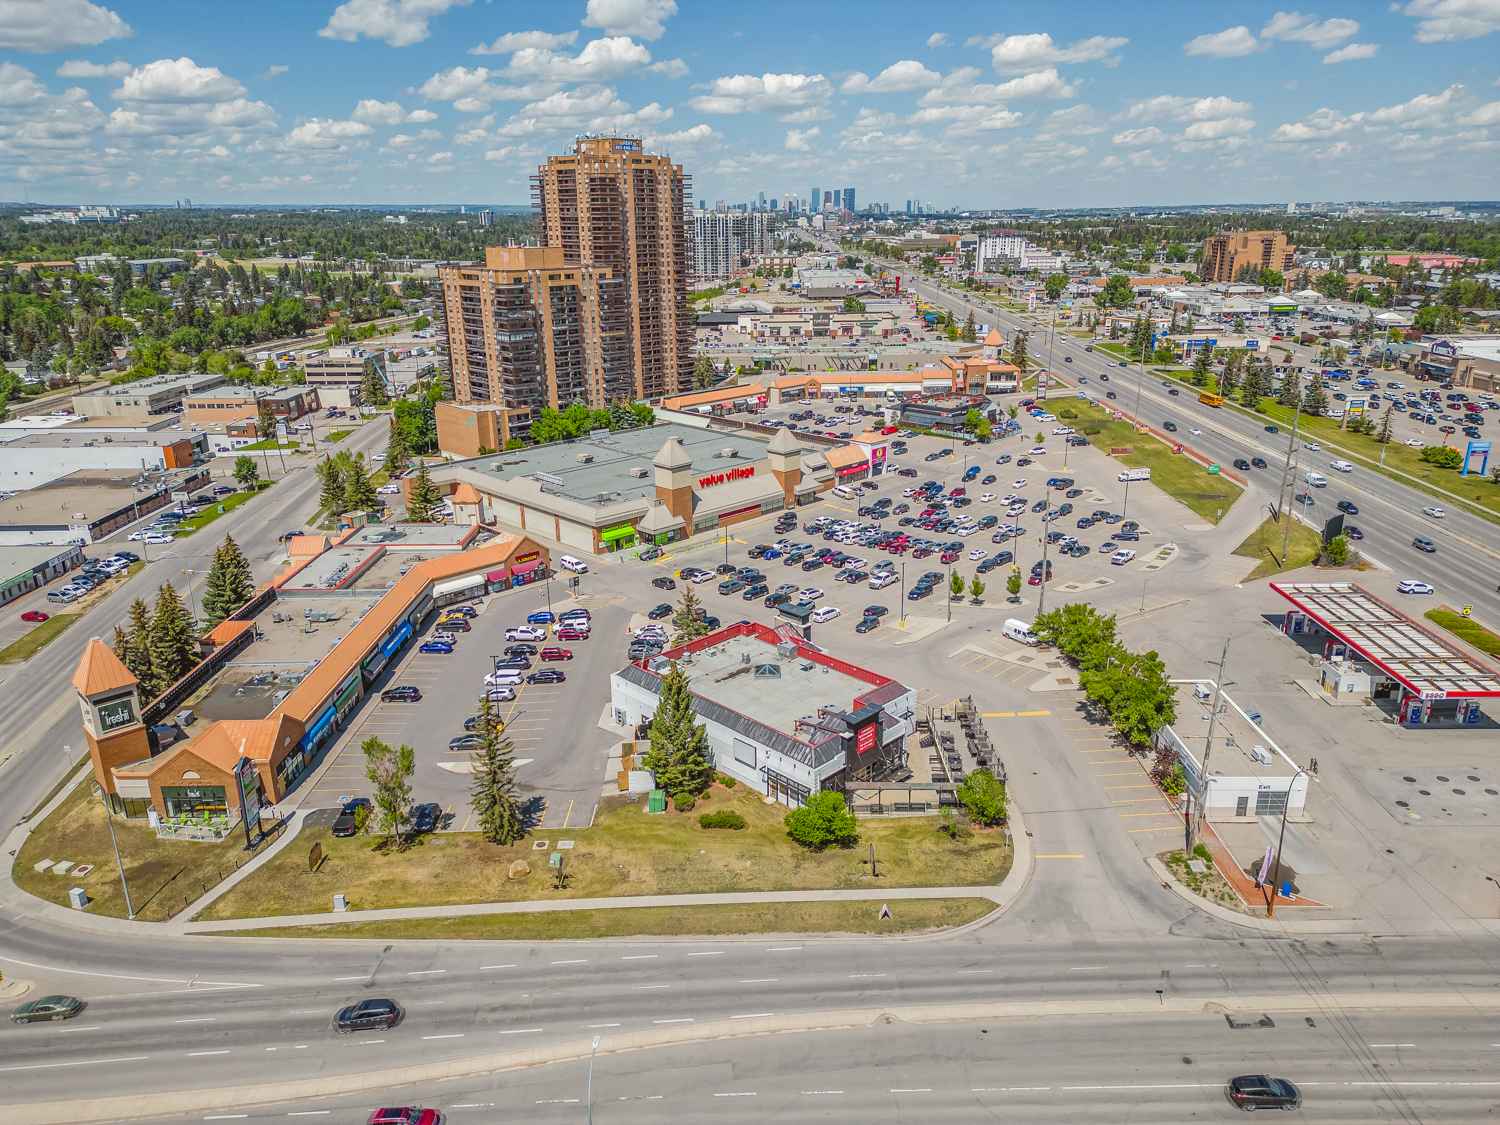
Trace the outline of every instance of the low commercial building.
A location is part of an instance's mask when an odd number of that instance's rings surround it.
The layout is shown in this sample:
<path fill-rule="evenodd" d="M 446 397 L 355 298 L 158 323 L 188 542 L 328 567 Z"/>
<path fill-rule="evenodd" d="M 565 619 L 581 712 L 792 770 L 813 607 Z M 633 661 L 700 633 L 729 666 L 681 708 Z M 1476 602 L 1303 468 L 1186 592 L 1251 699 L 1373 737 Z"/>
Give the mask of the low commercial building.
<path fill-rule="evenodd" d="M 1460 386 L 1493 393 L 1500 385 L 1500 338 L 1489 336 L 1426 336 L 1414 347 L 1414 356 L 1407 369 L 1423 372 L 1428 378 L 1434 378 Z"/>
<path fill-rule="evenodd" d="M 591 552 L 618 550 L 644 540 L 656 543 L 675 542 L 804 503 L 834 482 L 821 454 L 806 453 L 792 432 L 782 430 L 770 439 L 749 433 L 710 430 L 682 420 L 529 448 L 522 455 L 488 455 L 449 462 L 429 469 L 430 478 L 447 494 L 468 483 L 478 498 L 479 522 L 555 539 L 570 548 Z"/>
<path fill-rule="evenodd" d="M 318 411 L 321 407 L 317 387 L 305 386 L 286 387 L 243 385 L 226 385 L 188 396 L 184 401 L 184 416 L 189 423 L 198 426 L 221 426 L 230 422 L 258 418 L 261 403 L 265 402 L 278 421 L 291 422 Z"/>
<path fill-rule="evenodd" d="M 83 549 L 75 544 L 33 546 L 0 546 L 0 605 L 6 604 L 81 565 L 83 561 Z"/>
<path fill-rule="evenodd" d="M 530 407 L 507 407 L 499 404 L 438 402 L 434 408 L 439 448 L 447 455 L 461 459 L 472 458 L 503 450 L 508 442 L 528 432 L 531 420 Z"/>
<path fill-rule="evenodd" d="M 93 470 L 74 472 L 36 488 L 0 499 L 0 545 L 88 544 L 101 539 L 145 515 L 171 504 L 173 492 L 193 491 L 211 483 L 208 471 L 195 467 L 165 471 Z"/>
<path fill-rule="evenodd" d="M 372 350 L 357 346 L 334 346 L 325 352 L 303 359 L 303 369 L 308 385 L 315 387 L 348 386 L 358 387 L 362 384 L 369 364 L 379 365 L 385 353 L 378 349 Z"/>
<path fill-rule="evenodd" d="M 976 410 L 986 415 L 992 403 L 986 395 L 957 395 L 931 395 L 903 401 L 900 405 L 900 424 L 914 430 L 931 430 L 944 433 L 958 434 L 965 431 L 969 412 Z"/>
<path fill-rule="evenodd" d="M 165 375 L 99 388 L 74 396 L 73 407 L 75 413 L 88 417 L 158 414 L 177 409 L 188 396 L 226 385 L 226 377 L 218 374 L 192 373 L 180 375 Z"/>
<path fill-rule="evenodd" d="M 630 664 L 611 675 L 611 706 L 616 723 L 629 726 L 649 724 L 659 704 L 662 679 L 676 660 L 690 673 L 695 708 L 706 733 L 714 768 L 791 807 L 801 807 L 812 794 L 823 791 L 843 792 L 848 785 L 890 779 L 905 765 L 905 737 L 914 731 L 915 690 L 893 679 L 836 658 L 802 640 L 791 625 L 778 629 L 748 622 L 725 628 L 643 662 Z"/>
<path fill-rule="evenodd" d="M 57 432 L 0 440 L 0 488 L 12 491 L 35 489 L 77 472 L 108 471 L 122 475 L 190 468 L 207 449 L 206 435 L 173 428 L 149 433 L 96 435 L 66 427 Z"/>

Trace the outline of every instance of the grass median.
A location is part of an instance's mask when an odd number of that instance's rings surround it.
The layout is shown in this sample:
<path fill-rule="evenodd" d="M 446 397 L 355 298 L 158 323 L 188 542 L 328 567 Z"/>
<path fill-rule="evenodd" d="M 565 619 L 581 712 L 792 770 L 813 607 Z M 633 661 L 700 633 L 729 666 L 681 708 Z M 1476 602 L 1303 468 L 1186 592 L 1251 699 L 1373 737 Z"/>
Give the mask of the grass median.
<path fill-rule="evenodd" d="M 269 480 L 259 480 L 254 491 L 241 491 L 227 495 L 208 505 L 206 509 L 198 515 L 185 520 L 178 524 L 178 536 L 191 533 L 217 520 L 271 487 L 274 482 Z"/>
<path fill-rule="evenodd" d="M 59 613 L 53 615 L 45 622 L 38 625 L 23 636 L 0 651 L 0 664 L 18 663 L 29 659 L 58 636 L 83 614 L 79 613 Z"/>
<path fill-rule="evenodd" d="M 1475 648 L 1491 656 L 1500 657 L 1500 636 L 1474 621 L 1448 609 L 1436 609 L 1427 611 L 1424 615 L 1427 619 L 1457 636 Z"/>
<path fill-rule="evenodd" d="M 717 936 L 783 933 L 909 933 L 965 926 L 998 908 L 991 899 L 966 899 L 902 899 L 889 902 L 891 918 L 880 919 L 880 901 L 746 904 L 552 911 L 529 914 L 470 915 L 452 918 L 392 920 L 215 932 L 215 936 L 359 938 L 390 940 L 576 940 L 636 936 Z"/>
<path fill-rule="evenodd" d="M 1287 543 L 1287 515 L 1280 521 L 1268 518 L 1232 552 L 1237 555 L 1258 560 L 1260 565 L 1245 578 L 1247 582 L 1277 576 L 1311 564 L 1318 556 L 1321 543 L 1318 532 L 1292 519 L 1290 539 Z M 1286 547 L 1286 563 L 1281 565 L 1284 543 Z"/>
<path fill-rule="evenodd" d="M 1095 446 L 1107 452 L 1114 447 L 1132 447 L 1133 453 L 1114 458 L 1123 466 L 1151 468 L 1151 484 L 1173 497 L 1210 523 L 1216 524 L 1242 494 L 1242 488 L 1222 474 L 1210 474 L 1206 467 L 1192 457 L 1173 453 L 1170 447 L 1151 436 L 1139 433 L 1129 421 L 1117 420 L 1102 407 L 1083 400 L 1075 400 L 1057 406 L 1059 419 L 1073 426 Z"/>
<path fill-rule="evenodd" d="M 214 920 L 328 912 L 335 893 L 344 893 L 354 909 L 374 909 L 451 904 L 676 894 L 870 888 L 868 860 L 872 843 L 882 886 L 900 887 L 998 885 L 1010 868 L 1010 853 L 1000 832 L 974 833 L 954 841 L 942 832 L 937 817 L 860 821 L 858 847 L 811 853 L 788 838 L 783 822 L 786 806 L 765 804 L 761 795 L 741 785 L 729 790 L 717 784 L 692 813 L 646 814 L 644 800 L 634 805 L 621 796 L 604 799 L 591 828 L 534 834 L 509 847 L 495 846 L 474 833 L 442 833 L 421 837 L 406 851 L 387 853 L 372 836 L 335 839 L 328 828 L 305 829 L 295 843 L 207 907 L 201 919 Z M 701 829 L 698 814 L 728 809 L 741 813 L 748 825 L 743 831 Z M 569 885 L 556 889 L 547 857 L 560 850 Z M 321 844 L 325 858 L 316 875 L 308 871 L 308 853 L 313 844 Z M 509 867 L 518 858 L 530 864 L 530 875 L 510 879 Z M 558 849 L 558 842 L 572 840 L 572 849 Z M 548 846 L 535 849 L 540 834 Z"/>

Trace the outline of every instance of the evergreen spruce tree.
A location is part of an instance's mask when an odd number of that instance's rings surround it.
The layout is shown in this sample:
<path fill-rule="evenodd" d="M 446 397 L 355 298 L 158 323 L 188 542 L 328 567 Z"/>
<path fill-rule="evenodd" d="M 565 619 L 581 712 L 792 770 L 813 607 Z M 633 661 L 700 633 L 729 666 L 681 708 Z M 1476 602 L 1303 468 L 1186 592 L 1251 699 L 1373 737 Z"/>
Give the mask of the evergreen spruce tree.
<path fill-rule="evenodd" d="M 493 711 L 493 705 L 486 694 L 481 704 L 479 726 L 480 746 L 471 759 L 473 763 L 473 786 L 471 790 L 471 806 L 477 819 L 481 835 L 492 842 L 504 846 L 521 839 L 525 834 L 522 811 L 514 780 L 513 744 L 509 738 L 501 739 L 501 725 Z"/>
<path fill-rule="evenodd" d="M 389 400 L 383 380 L 375 369 L 373 364 L 367 364 L 361 387 L 361 399 L 364 403 L 375 406 L 385 406 Z"/>
<path fill-rule="evenodd" d="M 607 407 L 609 419 L 609 429 L 614 430 L 634 427 L 637 423 L 631 408 L 631 404 L 626 399 L 622 398 L 610 402 Z"/>
<path fill-rule="evenodd" d="M 663 680 L 659 700 L 650 729 L 650 749 L 645 756 L 645 767 L 655 775 L 657 786 L 672 795 L 679 793 L 699 794 L 708 786 L 713 774 L 709 761 L 706 727 L 696 724 L 697 717 L 687 677 L 675 660 Z"/>
<path fill-rule="evenodd" d="M 696 615 L 701 604 L 690 586 L 685 585 L 680 606 L 673 619 L 674 634 L 673 639 L 673 646 L 681 645 L 695 638 L 706 635 L 710 631 L 708 625 Z"/>
<path fill-rule="evenodd" d="M 1024 375 L 1027 368 L 1027 336 L 1025 332 L 1018 331 L 1013 339 L 1011 361 Z"/>
<path fill-rule="evenodd" d="M 1289 408 L 1295 408 L 1299 406 L 1302 400 L 1300 377 L 1295 371 L 1289 369 L 1284 376 L 1277 399 L 1278 403 Z"/>
<path fill-rule="evenodd" d="M 1212 380 L 1213 370 L 1212 350 L 1204 346 L 1195 356 L 1191 372 L 1191 379 L 1194 385 L 1203 388 L 1207 388 Z"/>
<path fill-rule="evenodd" d="M 394 477 L 404 472 L 411 464 L 411 451 L 404 429 L 393 414 L 390 423 L 390 433 L 384 465 L 387 472 Z"/>
<path fill-rule="evenodd" d="M 202 602 L 206 628 L 211 629 L 227 618 L 250 599 L 254 591 L 248 562 L 232 537 L 226 537 L 225 541 L 215 552 L 214 560 L 207 577 Z"/>
<path fill-rule="evenodd" d="M 344 483 L 342 474 L 331 456 L 325 455 L 324 461 L 316 469 L 321 481 L 320 494 L 320 504 L 323 509 L 335 514 L 343 510 Z"/>
<path fill-rule="evenodd" d="M 439 503 L 441 498 L 438 489 L 431 479 L 425 462 L 419 462 L 418 473 L 410 488 L 407 504 L 407 522 L 426 522 L 430 520 L 433 508 Z"/>
<path fill-rule="evenodd" d="M 114 649 L 115 654 L 139 681 L 141 698 L 155 698 L 159 677 L 152 663 L 150 610 L 142 599 L 136 598 L 130 607 L 127 616 L 130 628 L 123 630 L 117 628 Z"/>
<path fill-rule="evenodd" d="M 971 343 L 977 341 L 977 329 L 974 314 L 971 309 L 967 317 L 961 333 L 961 338 L 964 342 Z"/>
<path fill-rule="evenodd" d="M 1302 411 L 1312 416 L 1321 416 L 1328 407 L 1327 395 L 1319 380 L 1315 378 L 1310 381 L 1308 389 L 1302 400 Z"/>
<path fill-rule="evenodd" d="M 158 596 L 151 619 L 149 639 L 152 666 L 158 678 L 156 695 L 173 684 L 198 663 L 196 624 L 188 610 L 170 583 L 163 583 L 158 589 Z"/>
<path fill-rule="evenodd" d="M 1258 407 L 1261 399 L 1265 395 L 1266 388 L 1261 368 L 1252 361 L 1247 368 L 1244 380 L 1239 390 L 1239 400 L 1242 405 L 1254 409 Z"/>
<path fill-rule="evenodd" d="M 343 510 L 351 512 L 356 511 L 364 511 L 374 506 L 376 497 L 375 489 L 366 471 L 361 457 L 353 457 L 343 472 Z"/>

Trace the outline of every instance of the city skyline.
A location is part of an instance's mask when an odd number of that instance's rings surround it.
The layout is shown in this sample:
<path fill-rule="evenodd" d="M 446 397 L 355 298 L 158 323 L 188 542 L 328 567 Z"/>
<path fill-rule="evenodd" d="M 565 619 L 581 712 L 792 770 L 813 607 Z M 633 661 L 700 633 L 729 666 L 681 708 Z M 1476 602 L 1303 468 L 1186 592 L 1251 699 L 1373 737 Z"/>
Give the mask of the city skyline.
<path fill-rule="evenodd" d="M 1379 9 L 1344 2 L 1304 13 L 1267 3 L 1223 9 L 1167 2 L 1142 13 L 1087 3 L 1016 22 L 979 3 L 945 4 L 917 29 L 880 3 L 860 5 L 858 21 L 788 4 L 735 14 L 686 0 L 569 0 L 542 10 L 540 22 L 512 6 L 457 0 L 324 0 L 312 5 L 268 4 L 244 15 L 126 3 L 9 0 L 0 32 L 0 93 L 10 114 L 0 129 L 0 196 L 53 203 L 380 203 L 487 200 L 501 206 L 525 204 L 532 170 L 585 133 L 625 133 L 682 164 L 694 180 L 694 200 L 748 202 L 854 188 L 861 206 L 918 199 L 940 210 L 1363 199 L 1460 199 L 1493 196 L 1500 133 L 1499 0 L 1416 0 Z"/>

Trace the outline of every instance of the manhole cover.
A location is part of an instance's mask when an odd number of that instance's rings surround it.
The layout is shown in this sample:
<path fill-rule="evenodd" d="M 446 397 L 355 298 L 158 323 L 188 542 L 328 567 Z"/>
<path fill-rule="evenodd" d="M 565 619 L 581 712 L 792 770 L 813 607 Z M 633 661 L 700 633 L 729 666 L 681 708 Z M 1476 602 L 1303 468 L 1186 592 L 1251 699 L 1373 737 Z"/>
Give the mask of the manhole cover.
<path fill-rule="evenodd" d="M 1456 795 L 1465 795 L 1465 790 L 1457 788 L 1455 788 L 1451 791 Z"/>
<path fill-rule="evenodd" d="M 1409 776 L 1404 776 L 1403 779 L 1408 782 L 1414 783 L 1416 782 L 1416 778 Z"/>
<path fill-rule="evenodd" d="M 1473 775 L 1467 775 L 1467 779 L 1472 782 L 1477 782 L 1482 781 L 1480 777 Z"/>
<path fill-rule="evenodd" d="M 1450 779 L 1448 777 L 1441 775 L 1437 775 L 1436 778 L 1439 782 L 1447 783 Z"/>
<path fill-rule="evenodd" d="M 1430 791 L 1424 789 L 1418 791 L 1420 795 L 1427 796 L 1431 795 Z"/>
<path fill-rule="evenodd" d="M 1399 800 L 1394 803 L 1398 806 L 1404 808 L 1409 808 L 1409 802 Z"/>

